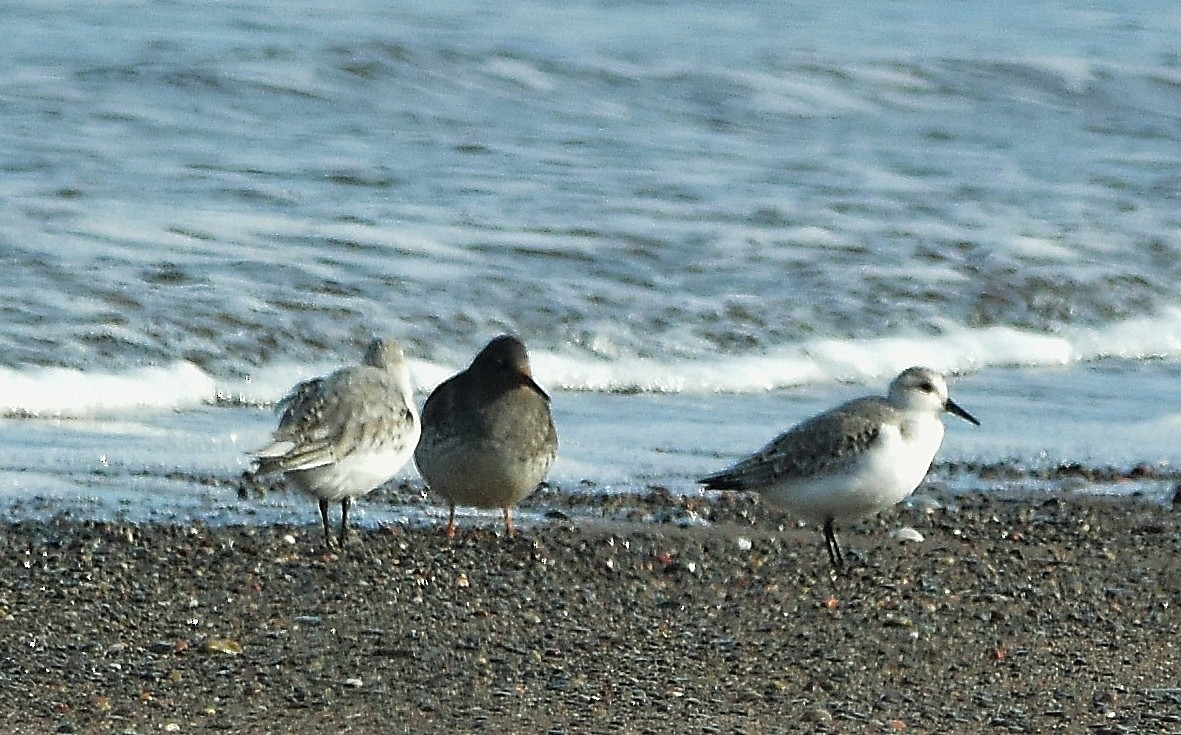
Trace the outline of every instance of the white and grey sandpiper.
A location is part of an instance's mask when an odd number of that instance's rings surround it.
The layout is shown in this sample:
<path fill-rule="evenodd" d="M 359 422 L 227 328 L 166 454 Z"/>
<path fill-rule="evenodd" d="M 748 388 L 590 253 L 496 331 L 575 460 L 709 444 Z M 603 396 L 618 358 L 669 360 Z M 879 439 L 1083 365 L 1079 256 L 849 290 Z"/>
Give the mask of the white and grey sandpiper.
<path fill-rule="evenodd" d="M 535 489 L 544 478 L 557 452 L 557 436 L 551 414 L 549 396 L 533 379 L 525 345 L 515 337 L 502 334 L 487 344 L 468 367 L 436 387 L 423 406 L 423 435 L 414 456 L 417 468 L 431 490 L 448 499 L 450 510 L 445 532 L 451 537 L 455 532 L 455 511 L 457 505 L 502 509 L 506 535 L 513 536 L 512 507 Z"/>
<path fill-rule="evenodd" d="M 926 475 L 945 434 L 940 415 L 945 410 L 979 426 L 975 418 L 949 398 L 946 380 L 940 373 L 924 367 L 911 367 L 894 378 L 885 397 L 867 395 L 810 418 L 783 433 L 757 452 L 725 470 L 699 480 L 706 488 L 756 491 L 772 503 L 822 525 L 830 560 L 835 567 L 843 566 L 843 557 L 834 530 L 835 520 L 862 517 L 881 511 L 909 496 Z"/>
<path fill-rule="evenodd" d="M 326 546 L 332 547 L 328 514 L 329 501 L 341 501 L 340 547 L 346 542 L 348 510 L 353 498 L 361 496 L 391 479 L 408 462 L 420 436 L 420 419 L 415 406 L 408 369 L 402 348 L 395 340 L 376 338 L 369 344 L 362 365 L 343 368 L 331 374 L 299 383 L 280 403 L 281 416 L 271 444 L 255 453 L 260 473 L 282 472 L 300 490 L 318 500 Z"/>

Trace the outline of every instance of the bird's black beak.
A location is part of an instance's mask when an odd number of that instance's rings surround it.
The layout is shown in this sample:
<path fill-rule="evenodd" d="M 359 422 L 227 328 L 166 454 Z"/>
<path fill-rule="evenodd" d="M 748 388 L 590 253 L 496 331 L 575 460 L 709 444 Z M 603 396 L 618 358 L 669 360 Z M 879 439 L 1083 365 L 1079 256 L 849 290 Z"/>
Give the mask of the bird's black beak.
<path fill-rule="evenodd" d="M 949 399 L 943 404 L 946 411 L 960 417 L 976 426 L 980 426 L 980 422 L 973 416 L 953 401 L 954 400 Z"/>

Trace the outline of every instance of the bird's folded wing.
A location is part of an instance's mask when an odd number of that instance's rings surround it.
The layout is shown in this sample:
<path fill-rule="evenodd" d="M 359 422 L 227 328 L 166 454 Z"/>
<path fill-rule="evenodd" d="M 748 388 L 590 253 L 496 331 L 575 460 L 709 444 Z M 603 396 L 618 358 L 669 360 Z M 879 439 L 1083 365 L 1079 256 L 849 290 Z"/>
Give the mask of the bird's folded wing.
<path fill-rule="evenodd" d="M 755 489 L 823 473 L 839 472 L 841 467 L 852 463 L 858 455 L 878 440 L 883 424 L 882 417 L 873 411 L 867 412 L 857 401 L 809 419 L 780 435 L 756 453 L 721 472 L 703 479 L 707 486 L 723 489 Z"/>
<path fill-rule="evenodd" d="M 357 449 L 368 449 L 384 444 L 395 446 L 413 441 L 415 432 L 414 416 L 410 408 L 402 404 L 400 394 L 388 385 L 383 375 L 371 371 L 347 370 L 298 384 L 280 405 L 282 412 L 279 427 L 274 433 L 274 443 L 256 454 L 260 459 L 260 468 L 283 471 L 306 470 L 335 463 Z"/>

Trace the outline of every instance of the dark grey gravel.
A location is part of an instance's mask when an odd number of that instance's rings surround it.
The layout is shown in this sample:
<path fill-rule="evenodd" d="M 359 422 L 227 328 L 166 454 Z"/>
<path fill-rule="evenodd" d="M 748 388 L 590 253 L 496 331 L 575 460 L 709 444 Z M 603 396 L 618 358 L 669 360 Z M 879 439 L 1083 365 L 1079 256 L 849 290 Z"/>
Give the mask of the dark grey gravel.
<path fill-rule="evenodd" d="M 456 733 L 1085 732 L 1181 733 L 1181 512 L 1135 499 L 1003 501 L 968 496 L 934 512 L 900 509 L 844 530 L 842 540 L 858 563 L 834 578 L 818 531 L 803 529 L 743 496 L 568 497 L 551 490 L 530 501 L 561 513 L 512 540 L 494 534 L 495 518 L 450 540 L 433 530 L 358 531 L 342 555 L 324 554 L 316 528 L 139 526 L 59 520 L 0 525 L 0 726 L 10 732 Z M 905 524 L 920 530 L 927 541 L 902 544 L 887 532 Z"/>

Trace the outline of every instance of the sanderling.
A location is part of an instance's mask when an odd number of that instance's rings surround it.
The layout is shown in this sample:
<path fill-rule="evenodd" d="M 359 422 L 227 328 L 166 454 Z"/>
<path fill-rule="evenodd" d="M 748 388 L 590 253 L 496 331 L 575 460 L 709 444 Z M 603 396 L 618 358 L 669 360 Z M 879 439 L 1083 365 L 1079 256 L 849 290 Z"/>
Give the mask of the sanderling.
<path fill-rule="evenodd" d="M 431 490 L 448 499 L 450 511 L 445 533 L 455 535 L 455 505 L 502 509 L 506 533 L 513 536 L 511 507 L 534 490 L 543 479 L 557 452 L 557 436 L 550 410 L 548 394 L 533 380 L 525 345 L 514 336 L 497 336 L 476 356 L 470 366 L 439 385 L 424 403 L 422 438 L 414 455 L 417 468 Z"/>
<path fill-rule="evenodd" d="M 421 423 L 414 402 L 407 364 L 401 347 L 393 340 L 377 338 L 369 344 L 362 365 L 343 368 L 329 375 L 298 383 L 279 405 L 281 416 L 271 444 L 255 453 L 260 473 L 282 472 L 298 489 L 318 500 L 326 546 L 332 547 L 328 515 L 329 501 L 340 500 L 342 515 L 338 544 L 345 546 L 348 510 L 353 498 L 363 495 L 392 478 L 407 463 L 419 439 Z"/>
<path fill-rule="evenodd" d="M 844 560 L 833 528 L 836 519 L 864 517 L 889 507 L 912 493 L 927 473 L 945 432 L 939 413 L 948 411 L 978 426 L 980 422 L 949 398 L 945 378 L 937 372 L 922 367 L 912 367 L 899 374 L 891 383 L 887 395 L 860 397 L 809 419 L 784 432 L 760 450 L 727 469 L 699 480 L 708 489 L 756 490 L 774 504 L 822 525 L 831 564 L 841 567 Z"/>

